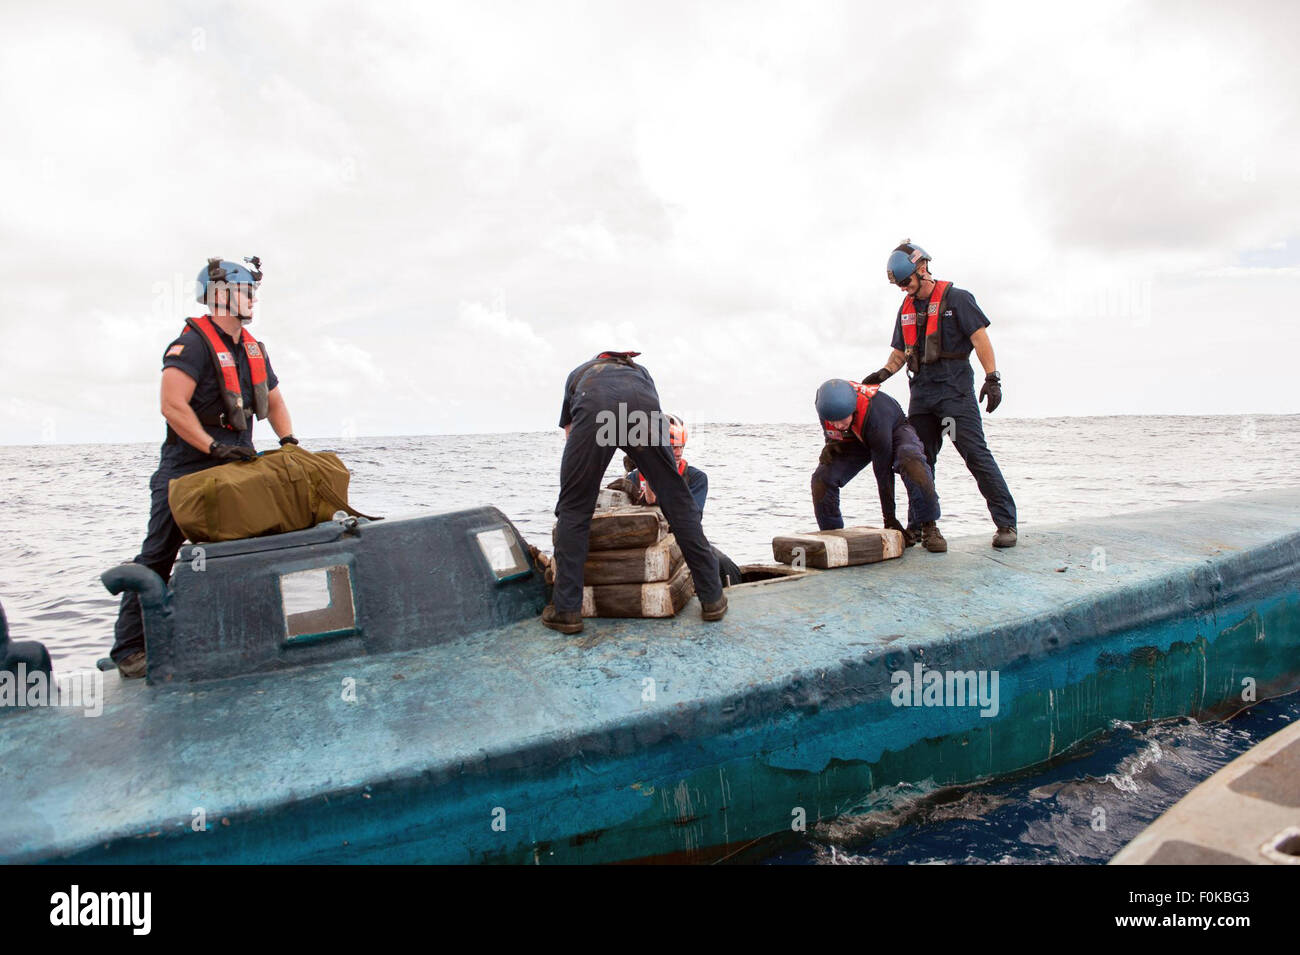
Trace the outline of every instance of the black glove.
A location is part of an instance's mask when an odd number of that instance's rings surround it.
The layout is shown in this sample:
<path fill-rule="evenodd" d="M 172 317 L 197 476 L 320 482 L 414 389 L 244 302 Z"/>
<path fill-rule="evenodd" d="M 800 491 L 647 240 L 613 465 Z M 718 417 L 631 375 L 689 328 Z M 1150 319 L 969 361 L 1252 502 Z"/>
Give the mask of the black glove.
<path fill-rule="evenodd" d="M 987 396 L 986 413 L 992 413 L 1000 404 L 1002 399 L 1001 376 L 997 371 L 988 374 L 980 391 L 978 400 L 983 399 Z"/>
<path fill-rule="evenodd" d="M 884 525 L 885 529 L 895 530 L 906 533 L 906 530 L 896 517 L 889 517 L 884 520 Z"/>
<path fill-rule="evenodd" d="M 862 383 L 866 385 L 880 385 L 893 374 L 885 367 L 882 368 L 863 379 Z"/>
<path fill-rule="evenodd" d="M 287 444 L 299 445 L 299 441 L 291 434 L 278 439 L 281 447 L 285 446 Z"/>
<path fill-rule="evenodd" d="M 208 452 L 210 456 L 225 461 L 248 461 L 257 457 L 257 452 L 252 448 L 244 445 L 224 444 L 213 441 Z"/>

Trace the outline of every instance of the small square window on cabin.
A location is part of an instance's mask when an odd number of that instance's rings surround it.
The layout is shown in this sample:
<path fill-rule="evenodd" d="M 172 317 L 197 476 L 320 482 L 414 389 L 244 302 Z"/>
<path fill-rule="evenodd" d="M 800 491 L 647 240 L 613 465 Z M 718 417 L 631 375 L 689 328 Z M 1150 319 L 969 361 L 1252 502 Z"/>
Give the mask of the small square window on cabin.
<path fill-rule="evenodd" d="M 304 643 L 357 634 L 350 570 L 345 564 L 281 574 L 280 585 L 287 639 L 288 643 Z"/>
<path fill-rule="evenodd" d="M 531 573 L 531 564 L 517 537 L 510 528 L 503 526 L 476 532 L 476 541 L 488 564 L 498 581 L 508 580 Z"/>

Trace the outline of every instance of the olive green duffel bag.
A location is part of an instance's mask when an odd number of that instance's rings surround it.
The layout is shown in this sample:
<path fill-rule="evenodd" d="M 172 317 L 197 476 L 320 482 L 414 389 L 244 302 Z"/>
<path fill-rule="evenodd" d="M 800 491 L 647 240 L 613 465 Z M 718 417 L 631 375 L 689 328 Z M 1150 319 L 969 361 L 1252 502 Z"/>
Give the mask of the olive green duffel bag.
<path fill-rule="evenodd" d="M 168 502 L 175 521 L 192 543 L 227 541 L 301 530 L 331 519 L 340 509 L 351 515 L 373 519 L 352 508 L 347 501 L 349 472 L 337 455 L 327 452 L 313 453 L 290 444 L 246 462 L 230 462 L 169 481 Z"/>

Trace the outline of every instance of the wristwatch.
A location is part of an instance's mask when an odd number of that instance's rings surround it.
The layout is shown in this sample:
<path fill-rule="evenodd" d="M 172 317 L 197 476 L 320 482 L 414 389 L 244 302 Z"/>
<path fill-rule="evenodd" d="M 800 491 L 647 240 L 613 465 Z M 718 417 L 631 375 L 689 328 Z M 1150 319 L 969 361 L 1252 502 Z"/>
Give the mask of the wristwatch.
<path fill-rule="evenodd" d="M 1000 383 L 1001 381 L 1001 377 L 1000 372 L 995 370 L 996 371 L 986 374 L 986 381 L 992 381 Z"/>
<path fill-rule="evenodd" d="M 287 444 L 291 443 L 295 445 L 299 444 L 298 440 L 291 434 L 278 439 L 280 446 L 283 447 Z"/>

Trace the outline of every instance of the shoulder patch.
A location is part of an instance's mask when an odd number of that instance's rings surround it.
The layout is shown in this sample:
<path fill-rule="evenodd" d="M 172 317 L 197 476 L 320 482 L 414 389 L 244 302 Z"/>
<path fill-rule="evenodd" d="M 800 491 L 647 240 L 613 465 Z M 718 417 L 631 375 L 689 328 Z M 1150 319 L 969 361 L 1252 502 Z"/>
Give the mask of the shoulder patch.
<path fill-rule="evenodd" d="M 184 344 L 178 343 L 171 346 L 165 353 L 165 357 L 173 357 L 180 356 L 185 348 Z"/>

